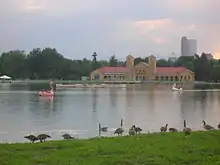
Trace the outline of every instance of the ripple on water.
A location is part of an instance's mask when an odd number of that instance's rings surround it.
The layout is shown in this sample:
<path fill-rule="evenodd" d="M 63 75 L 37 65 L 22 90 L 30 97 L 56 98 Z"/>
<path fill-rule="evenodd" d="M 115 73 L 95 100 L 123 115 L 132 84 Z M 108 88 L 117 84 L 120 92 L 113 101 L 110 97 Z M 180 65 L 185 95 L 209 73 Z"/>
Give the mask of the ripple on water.
<path fill-rule="evenodd" d="M 134 124 L 142 128 L 144 132 L 158 132 L 161 126 L 167 124 L 180 130 L 183 128 L 183 120 L 186 119 L 187 125 L 194 130 L 198 130 L 202 128 L 201 121 L 206 120 L 208 124 L 215 126 L 219 121 L 220 112 L 219 108 L 220 104 L 220 98 L 219 89 L 193 89 L 193 85 L 180 93 L 171 92 L 171 85 L 160 85 L 160 88 L 154 84 L 148 84 L 144 85 L 138 85 L 139 87 L 132 86 L 132 88 L 126 89 L 72 89 L 64 90 L 60 89 L 55 91 L 55 96 L 51 99 L 37 96 L 38 89 L 42 89 L 39 85 L 36 89 L 30 85 L 20 87 L 11 85 L 4 89 L 0 88 L 0 142 L 29 142 L 23 137 L 28 134 L 33 134 L 37 135 L 43 133 L 50 134 L 53 140 L 62 140 L 62 134 L 67 133 L 77 136 L 79 138 L 88 138 L 98 136 L 98 122 L 109 127 L 107 132 L 102 132 L 101 136 L 118 136 L 113 134 L 117 127 L 120 127 L 120 119 L 124 118 L 124 125 L 123 127 L 126 135 L 129 128 Z M 35 89 L 35 91 L 30 91 L 30 89 Z"/>

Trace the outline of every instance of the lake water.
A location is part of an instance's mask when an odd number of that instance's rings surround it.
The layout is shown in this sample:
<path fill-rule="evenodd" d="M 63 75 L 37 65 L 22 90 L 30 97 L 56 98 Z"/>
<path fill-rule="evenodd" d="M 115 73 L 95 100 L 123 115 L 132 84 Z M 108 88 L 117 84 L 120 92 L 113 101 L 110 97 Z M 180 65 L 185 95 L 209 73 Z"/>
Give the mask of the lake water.
<path fill-rule="evenodd" d="M 56 89 L 54 98 L 42 98 L 37 95 L 37 91 L 43 88 L 48 88 L 47 84 L 30 85 L 0 84 L 0 142 L 27 142 L 23 137 L 28 134 L 33 134 L 46 133 L 51 135 L 53 140 L 62 139 L 61 135 L 65 133 L 69 133 L 81 138 L 93 137 L 98 135 L 98 125 L 99 121 L 103 126 L 108 126 L 110 130 L 106 133 L 102 133 L 103 136 L 112 136 L 115 128 L 120 127 L 120 120 L 123 119 L 125 132 L 127 134 L 129 128 L 134 124 L 142 128 L 146 132 L 158 132 L 161 126 L 167 124 L 171 127 L 175 127 L 178 129 L 183 129 L 183 120 L 187 119 L 187 125 L 194 130 L 202 130 L 202 120 L 206 120 L 208 124 L 215 126 L 220 122 L 220 90 L 220 86 L 202 85 L 181 85 L 186 91 L 180 92 L 171 92 L 171 85 L 158 85 L 154 84 L 136 85 L 128 85 L 126 89 L 121 88 L 85 89 Z"/>

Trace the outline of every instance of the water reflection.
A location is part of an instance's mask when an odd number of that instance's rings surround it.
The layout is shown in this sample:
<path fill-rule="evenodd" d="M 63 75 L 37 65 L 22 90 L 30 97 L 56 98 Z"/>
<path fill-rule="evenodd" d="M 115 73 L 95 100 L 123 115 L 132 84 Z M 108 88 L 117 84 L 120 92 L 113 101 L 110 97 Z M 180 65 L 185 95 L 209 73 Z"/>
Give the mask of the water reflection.
<path fill-rule="evenodd" d="M 206 116 L 206 115 L 207 101 L 206 103 L 207 96 L 207 92 L 205 92 L 199 91 L 197 96 L 199 100 L 200 103 L 200 107 L 199 107 L 201 111 L 201 116 L 204 121 Z"/>
<path fill-rule="evenodd" d="M 95 87 L 92 91 L 92 117 L 91 124 L 92 128 L 90 129 L 99 131 L 97 130 L 98 128 L 98 124 L 100 121 L 98 120 L 97 109 L 98 97 L 97 90 Z M 93 133 L 92 133 L 93 136 L 97 135 Z"/>
<path fill-rule="evenodd" d="M 128 86 L 127 90 L 125 91 L 126 95 L 126 106 L 129 110 L 130 107 L 132 107 L 134 99 L 134 90 L 135 90 L 134 86 Z"/>
<path fill-rule="evenodd" d="M 110 104 L 111 108 L 115 108 L 117 106 L 118 100 L 118 90 L 116 89 L 111 89 L 113 90 L 109 90 L 109 94 Z"/>
<path fill-rule="evenodd" d="M 157 85 L 156 84 L 152 84 L 151 87 L 150 85 L 148 89 L 149 93 L 150 94 L 147 94 L 148 99 L 146 100 L 148 100 L 147 104 L 149 105 L 149 109 L 152 116 L 154 111 L 155 105 L 155 92 L 157 91 L 155 91 L 157 87 Z"/>
<path fill-rule="evenodd" d="M 54 110 L 54 105 L 53 107 L 54 103 L 53 105 L 54 97 L 55 96 L 50 96 L 46 97 L 38 97 L 39 99 L 39 103 L 42 103 L 44 108 L 44 110 L 45 110 L 49 111 Z"/>
<path fill-rule="evenodd" d="M 93 112 L 96 112 L 97 110 L 97 95 L 98 97 L 97 93 L 97 89 L 93 89 L 92 92 L 93 104 L 92 102 Z"/>
<path fill-rule="evenodd" d="M 216 100 L 218 104 L 219 107 L 220 105 L 220 92 L 216 92 L 216 95 L 217 99 Z"/>
<path fill-rule="evenodd" d="M 182 129 L 183 127 L 183 121 L 186 120 L 187 124 L 191 129 L 197 129 L 200 124 L 199 118 L 196 117 L 199 116 L 200 112 L 201 111 L 197 108 L 196 101 L 191 101 L 196 99 L 194 98 L 196 97 L 195 92 L 184 92 L 183 91 L 182 96 L 180 99 L 181 106 L 180 107 L 181 112 L 180 117 L 183 120 L 180 120 L 179 124 Z M 192 127 L 195 125 L 197 127 Z M 195 124 L 196 123 L 198 124 Z"/>
<path fill-rule="evenodd" d="M 1 88 L 0 97 L 0 141 L 8 140 L 13 141 L 22 141 L 24 133 L 39 132 L 45 131 L 52 135 L 53 140 L 60 139 L 61 133 L 72 133 L 76 134 L 81 138 L 96 136 L 98 132 L 98 122 L 109 127 L 109 132 L 105 133 L 106 136 L 111 136 L 115 128 L 119 127 L 121 118 L 124 118 L 124 127 L 126 131 L 133 123 L 143 128 L 144 132 L 150 131 L 155 132 L 159 131 L 160 127 L 167 123 L 171 127 L 182 129 L 184 118 L 188 126 L 195 130 L 202 129 L 202 120 L 206 120 L 208 124 L 216 126 L 219 121 L 220 112 L 219 108 L 220 96 L 220 92 L 206 91 L 193 91 L 193 85 L 179 84 L 184 89 L 189 89 L 188 91 L 176 92 L 171 92 L 171 85 L 155 84 L 147 84 L 145 85 L 128 85 L 127 89 L 114 88 L 92 89 L 75 89 L 57 90 L 54 97 L 38 97 L 36 87 L 31 87 L 32 92 L 29 90 L 30 86 L 12 86 L 6 89 Z"/>
<path fill-rule="evenodd" d="M 11 84 L 7 83 L 0 83 L 0 90 L 10 90 L 12 86 Z"/>
<path fill-rule="evenodd" d="M 128 122 L 130 123 L 134 123 L 133 119 L 134 119 L 133 115 L 135 114 L 133 112 L 137 111 L 135 110 L 136 111 L 131 110 L 134 109 L 134 97 L 135 89 L 133 85 L 133 87 L 131 86 L 125 91 L 126 103 L 126 108 L 125 106 L 126 112 L 126 120 L 130 121 Z"/>

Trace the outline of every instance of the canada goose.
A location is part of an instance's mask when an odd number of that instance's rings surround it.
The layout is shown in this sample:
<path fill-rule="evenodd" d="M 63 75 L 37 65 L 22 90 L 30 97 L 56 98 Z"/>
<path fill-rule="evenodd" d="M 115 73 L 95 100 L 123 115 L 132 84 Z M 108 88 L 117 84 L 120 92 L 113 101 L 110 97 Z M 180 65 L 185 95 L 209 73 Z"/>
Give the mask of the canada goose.
<path fill-rule="evenodd" d="M 169 128 L 169 132 L 178 132 L 176 128 Z"/>
<path fill-rule="evenodd" d="M 41 141 L 40 142 L 44 141 L 48 138 L 51 138 L 51 136 L 46 134 L 41 134 L 37 136 L 37 139 Z"/>
<path fill-rule="evenodd" d="M 139 135 L 142 130 L 140 127 L 135 127 L 135 130 L 136 134 L 139 133 Z"/>
<path fill-rule="evenodd" d="M 121 129 L 123 126 L 123 119 L 121 119 L 121 124 L 120 122 Z"/>
<path fill-rule="evenodd" d="M 27 135 L 29 136 L 25 136 L 23 137 L 29 140 L 33 143 L 39 139 L 35 136 L 33 135 Z"/>
<path fill-rule="evenodd" d="M 129 130 L 129 134 L 130 136 L 134 136 L 136 134 L 135 127 L 133 125 Z"/>
<path fill-rule="evenodd" d="M 103 132 L 107 132 L 108 128 L 109 127 L 102 127 L 101 130 Z"/>
<path fill-rule="evenodd" d="M 218 127 L 219 130 L 220 128 L 220 124 L 219 123 L 217 127 Z"/>
<path fill-rule="evenodd" d="M 101 124 L 99 122 L 99 130 L 103 132 L 107 132 L 108 128 L 109 127 L 101 127 Z"/>
<path fill-rule="evenodd" d="M 168 124 L 166 124 L 166 125 L 161 127 L 160 130 L 162 132 L 166 132 L 167 130 Z"/>
<path fill-rule="evenodd" d="M 70 135 L 68 134 L 63 134 L 62 137 L 66 140 L 73 139 L 75 138 Z"/>
<path fill-rule="evenodd" d="M 186 120 L 184 120 L 184 124 L 183 133 L 184 131 L 185 135 L 189 135 L 192 131 L 191 128 L 186 127 Z"/>
<path fill-rule="evenodd" d="M 207 125 L 205 121 L 203 119 L 202 123 L 203 121 L 203 128 L 207 130 L 215 130 L 215 128 L 210 125 Z"/>
<path fill-rule="evenodd" d="M 132 125 L 132 127 L 135 131 L 136 135 L 137 133 L 141 134 L 139 133 L 143 130 L 139 127 L 134 126 L 136 125 Z"/>
<path fill-rule="evenodd" d="M 114 133 L 115 134 L 122 135 L 123 131 L 124 132 L 123 128 L 117 128 Z"/>

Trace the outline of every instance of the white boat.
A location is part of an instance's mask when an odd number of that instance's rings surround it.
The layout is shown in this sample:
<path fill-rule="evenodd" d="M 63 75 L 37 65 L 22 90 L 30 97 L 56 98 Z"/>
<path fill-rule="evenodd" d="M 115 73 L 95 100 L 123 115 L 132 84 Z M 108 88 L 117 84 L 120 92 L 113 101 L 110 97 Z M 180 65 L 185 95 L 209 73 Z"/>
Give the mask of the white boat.
<path fill-rule="evenodd" d="M 183 91 L 183 89 L 181 88 L 177 88 L 175 82 L 172 87 L 172 91 Z"/>

